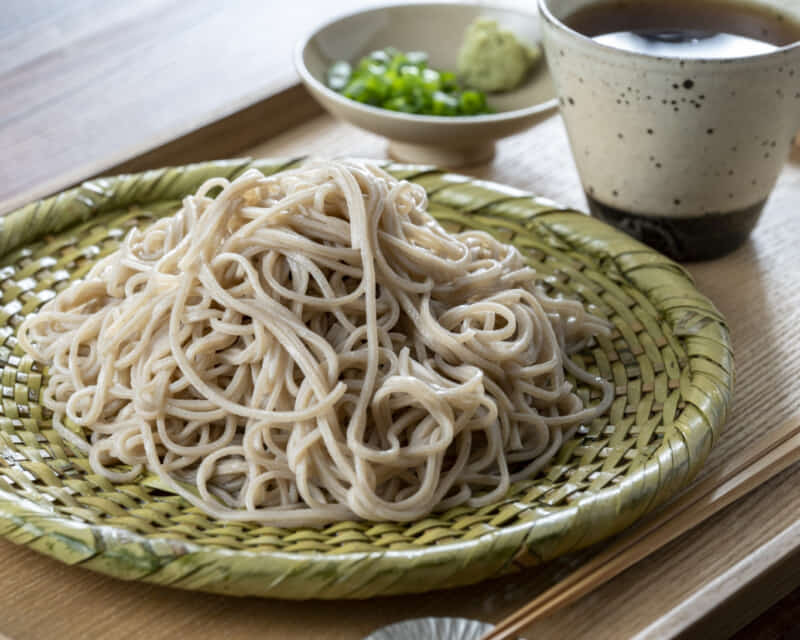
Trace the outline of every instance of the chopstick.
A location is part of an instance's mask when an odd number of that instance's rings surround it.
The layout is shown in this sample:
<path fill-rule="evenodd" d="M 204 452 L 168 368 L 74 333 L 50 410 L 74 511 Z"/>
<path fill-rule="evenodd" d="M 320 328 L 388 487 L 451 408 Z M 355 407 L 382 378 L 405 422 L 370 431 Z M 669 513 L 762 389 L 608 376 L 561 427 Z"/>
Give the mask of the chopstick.
<path fill-rule="evenodd" d="M 800 459 L 800 416 L 796 416 L 781 427 L 775 430 L 753 448 L 740 453 L 649 521 L 625 535 L 564 579 L 503 620 L 484 636 L 480 640 L 509 640 L 525 627 L 560 608 L 569 605 L 602 585 L 764 483 Z"/>

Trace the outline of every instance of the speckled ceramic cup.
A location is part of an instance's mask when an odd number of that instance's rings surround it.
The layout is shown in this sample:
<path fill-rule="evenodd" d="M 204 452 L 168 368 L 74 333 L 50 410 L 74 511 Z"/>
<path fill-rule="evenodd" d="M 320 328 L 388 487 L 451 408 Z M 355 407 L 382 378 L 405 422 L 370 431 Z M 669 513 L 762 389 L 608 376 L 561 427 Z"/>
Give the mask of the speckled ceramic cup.
<path fill-rule="evenodd" d="M 800 42 L 761 55 L 721 59 L 678 59 L 635 53 L 603 45 L 571 29 L 561 22 L 577 11 L 605 0 L 539 0 L 545 50 L 557 90 L 575 161 L 593 214 L 619 227 L 678 260 L 706 259 L 727 253 L 744 242 L 755 225 L 785 161 L 793 138 L 800 126 Z M 796 0 L 750 0 L 754 4 L 764 5 L 800 23 L 800 3 Z"/>

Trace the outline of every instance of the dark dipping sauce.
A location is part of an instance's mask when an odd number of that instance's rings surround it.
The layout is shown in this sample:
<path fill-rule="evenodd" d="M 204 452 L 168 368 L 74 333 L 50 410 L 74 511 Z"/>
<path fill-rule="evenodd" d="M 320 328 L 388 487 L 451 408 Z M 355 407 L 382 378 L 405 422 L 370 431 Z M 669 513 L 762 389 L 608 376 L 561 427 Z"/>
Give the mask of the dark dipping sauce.
<path fill-rule="evenodd" d="M 700 0 L 611 0 L 578 11 L 563 21 L 568 27 L 605 45 L 642 54 L 687 59 L 717 59 L 764 54 L 800 40 L 800 25 L 778 11 L 742 1 Z M 694 217 L 675 217 L 643 215 L 616 208 L 599 201 L 587 193 L 590 208 L 594 216 L 623 230 L 676 260 L 692 261 L 715 258 L 730 252 L 745 242 L 758 220 L 764 205 L 762 201 L 740 210 L 708 213 L 700 212 Z"/>
<path fill-rule="evenodd" d="M 639 53 L 666 57 L 691 58 L 726 58 L 763 54 L 800 40 L 800 26 L 775 10 L 742 2 L 714 0 L 612 0 L 584 8 L 566 18 L 563 22 L 570 28 L 603 44 Z"/>

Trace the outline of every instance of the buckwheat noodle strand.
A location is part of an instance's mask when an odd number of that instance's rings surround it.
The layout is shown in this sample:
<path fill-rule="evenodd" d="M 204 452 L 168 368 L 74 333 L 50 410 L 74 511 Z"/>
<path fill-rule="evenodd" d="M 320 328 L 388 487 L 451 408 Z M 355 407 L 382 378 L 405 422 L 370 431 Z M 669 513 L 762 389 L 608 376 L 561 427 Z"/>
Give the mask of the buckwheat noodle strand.
<path fill-rule="evenodd" d="M 71 445 L 87 454 L 93 471 L 116 482 L 134 482 L 146 469 L 211 516 L 289 526 L 320 525 L 349 518 L 407 521 L 456 505 L 482 506 L 502 498 L 512 482 L 532 475 L 551 459 L 567 436 L 609 408 L 612 385 L 578 367 L 569 356 L 609 328 L 577 301 L 546 296 L 518 251 L 477 230 L 450 235 L 427 213 L 425 191 L 367 164 L 320 162 L 267 177 L 252 169 L 234 180 L 211 179 L 185 200 L 179 212 L 143 230 L 132 229 L 118 251 L 98 262 L 85 277 L 57 295 L 22 323 L 18 340 L 25 351 L 49 365 L 49 380 L 41 401 L 54 412 L 54 426 Z M 567 373 L 602 392 L 598 403 L 586 407 L 567 379 Z"/>

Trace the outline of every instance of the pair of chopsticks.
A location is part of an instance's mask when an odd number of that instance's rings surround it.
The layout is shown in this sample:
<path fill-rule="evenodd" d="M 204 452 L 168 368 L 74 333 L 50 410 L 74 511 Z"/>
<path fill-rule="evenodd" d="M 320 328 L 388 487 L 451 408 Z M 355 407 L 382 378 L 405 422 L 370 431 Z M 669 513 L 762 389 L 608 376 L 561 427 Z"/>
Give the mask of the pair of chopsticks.
<path fill-rule="evenodd" d="M 769 480 L 794 463 L 800 461 L 800 415 L 770 434 L 754 447 L 740 453 L 649 521 L 625 535 L 564 579 L 503 620 L 484 636 L 480 640 L 509 640 L 533 622 L 576 601 L 605 583 Z"/>

